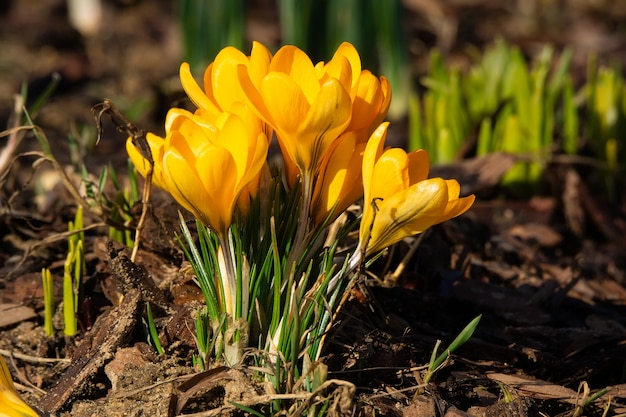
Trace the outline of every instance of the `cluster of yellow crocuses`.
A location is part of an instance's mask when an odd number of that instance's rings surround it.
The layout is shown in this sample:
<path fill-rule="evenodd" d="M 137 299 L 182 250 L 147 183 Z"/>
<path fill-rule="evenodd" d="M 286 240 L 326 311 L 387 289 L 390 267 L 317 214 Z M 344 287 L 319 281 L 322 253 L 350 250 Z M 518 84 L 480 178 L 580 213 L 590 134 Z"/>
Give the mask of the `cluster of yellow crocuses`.
<path fill-rule="evenodd" d="M 204 89 L 193 79 L 188 63 L 181 64 L 180 75 L 183 88 L 197 108 L 194 113 L 176 108 L 169 110 L 165 125 L 165 138 L 151 134 L 147 135 L 155 163 L 153 175 L 154 183 L 170 192 L 177 201 L 220 235 L 225 236 L 237 212 L 245 214 L 250 198 L 256 194 L 265 171 L 269 144 L 275 134 L 282 153 L 286 183 L 291 186 L 300 181 L 308 227 L 313 228 L 338 216 L 351 204 L 364 197 L 360 234 L 361 247 L 367 245 L 367 253 L 373 253 L 430 227 L 467 211 L 474 201 L 474 196 L 459 198 L 460 187 L 457 181 L 438 178 L 428 179 L 428 157 L 425 151 L 407 153 L 401 149 L 383 149 L 388 123 L 383 123 L 392 97 L 388 81 L 362 69 L 359 54 L 350 43 L 341 44 L 330 61 L 314 64 L 303 51 L 294 46 L 283 46 L 274 54 L 256 41 L 249 56 L 232 47 L 224 48 L 204 72 Z M 127 150 L 137 169 L 145 175 L 148 168 L 147 163 L 129 139 Z"/>

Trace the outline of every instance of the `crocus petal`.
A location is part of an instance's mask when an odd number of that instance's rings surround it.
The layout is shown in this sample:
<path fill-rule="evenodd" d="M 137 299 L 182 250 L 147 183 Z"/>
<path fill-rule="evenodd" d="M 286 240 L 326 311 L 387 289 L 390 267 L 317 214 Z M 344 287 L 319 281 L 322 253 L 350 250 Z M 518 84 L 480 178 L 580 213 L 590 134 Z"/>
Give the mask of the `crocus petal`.
<path fill-rule="evenodd" d="M 196 106 L 196 107 L 206 109 L 217 114 L 220 110 L 216 105 L 199 86 L 193 76 L 190 67 L 188 63 L 185 62 L 180 65 L 179 74 L 182 86 L 188 96 Z"/>
<path fill-rule="evenodd" d="M 377 118 L 372 121 L 372 126 L 376 126 L 384 120 L 386 116 L 390 106 L 392 98 L 392 92 L 390 84 L 386 77 L 382 76 L 380 78 L 381 92 L 383 96 L 383 100 L 379 109 Z"/>
<path fill-rule="evenodd" d="M 338 139 L 322 163 L 313 194 L 312 213 L 316 224 L 320 224 L 328 218 L 332 211 L 333 216 L 328 219 L 331 221 L 341 214 L 347 207 L 363 195 L 362 187 L 354 187 L 361 181 L 361 172 L 362 156 L 366 143 L 358 143 L 355 132 L 349 132 Z"/>
<path fill-rule="evenodd" d="M 352 120 L 348 129 L 356 130 L 363 129 L 369 129 L 378 125 L 383 120 L 379 120 L 382 112 L 383 118 L 389 107 L 386 96 L 390 94 L 385 89 L 383 83 L 369 71 L 363 71 L 358 80 L 358 84 L 355 92 L 354 103 L 352 107 Z"/>
<path fill-rule="evenodd" d="M 350 95 L 352 100 L 354 99 L 353 88 L 353 77 L 358 77 L 358 73 L 355 73 L 351 67 L 351 64 L 345 56 L 338 56 L 329 62 L 325 69 L 324 76 L 320 79 L 324 82 L 331 78 L 337 79 Z"/>
<path fill-rule="evenodd" d="M 413 184 L 423 180 L 427 179 L 429 171 L 429 160 L 428 153 L 424 150 L 420 149 L 409 153 L 408 156 L 409 183 Z"/>
<path fill-rule="evenodd" d="M 306 97 L 308 102 L 312 102 L 320 90 L 320 84 L 313 65 L 309 57 L 301 50 L 295 46 L 287 45 L 278 50 L 271 61 L 269 69 L 270 73 L 275 72 L 285 74 L 288 78 L 292 79 L 295 84 L 299 86 L 302 92 Z M 274 95 L 282 92 L 276 91 Z"/>
<path fill-rule="evenodd" d="M 377 161 L 372 174 L 371 190 L 373 198 L 385 198 L 390 195 L 400 192 L 408 187 L 408 158 L 406 152 L 398 148 L 394 148 L 384 152 Z"/>
<path fill-rule="evenodd" d="M 365 205 L 370 205 L 372 197 L 370 193 L 374 168 L 376 161 L 382 153 L 387 130 L 389 123 L 385 122 L 380 125 L 371 135 L 364 152 L 362 168 L 362 174 L 364 193 Z"/>
<path fill-rule="evenodd" d="M 232 47 L 226 47 L 219 52 L 211 66 L 212 70 L 209 77 L 205 73 L 205 86 L 210 85 L 214 96 L 217 103 L 219 103 L 222 110 L 230 111 L 233 103 L 241 102 L 244 93 L 239 82 L 236 69 L 238 65 L 247 65 L 249 62 L 249 58 L 236 48 Z"/>
<path fill-rule="evenodd" d="M 0 355 L 0 417 L 38 417 L 38 414 L 21 399 L 12 380 L 9 370 L 3 358 Z"/>
<path fill-rule="evenodd" d="M 446 180 L 449 201 L 444 212 L 441 217 L 440 222 L 443 222 L 462 214 L 468 210 L 473 204 L 475 200 L 475 196 L 471 195 L 463 198 L 459 198 L 460 190 L 460 184 L 455 180 Z"/>
<path fill-rule="evenodd" d="M 166 188 L 161 164 L 156 162 L 162 160 L 164 139 L 149 132 L 146 135 L 146 139 L 150 148 L 152 157 L 155 162 L 152 175 L 152 180 L 153 184 L 161 188 Z M 144 159 L 138 148 L 133 144 L 131 136 L 126 140 L 126 149 L 129 156 L 135 167 L 140 174 L 145 177 L 147 174 L 150 168 L 148 160 Z"/>
<path fill-rule="evenodd" d="M 171 108 L 166 115 L 165 124 L 165 128 L 166 132 L 179 129 L 181 123 L 183 123 L 184 119 L 179 119 L 182 117 L 188 119 L 194 118 L 192 113 L 184 109 L 176 108 Z"/>
<path fill-rule="evenodd" d="M 237 173 L 236 163 L 232 155 L 226 149 L 216 146 L 207 146 L 198 156 L 195 167 L 204 189 L 209 197 L 201 206 L 204 211 L 208 205 L 212 206 L 211 211 L 215 212 L 214 218 L 209 218 L 209 223 L 215 227 L 219 231 L 225 232 L 231 223 L 233 208 L 239 193 L 236 189 L 236 179 L 234 178 Z"/>
<path fill-rule="evenodd" d="M 250 79 L 255 86 L 259 87 L 263 78 L 269 71 L 269 67 L 271 62 L 272 56 L 271 52 L 263 45 L 261 43 L 254 41 L 248 65 L 248 72 Z"/>
<path fill-rule="evenodd" d="M 208 201 L 208 197 L 202 188 L 197 185 L 202 183 L 194 168 L 195 164 L 195 156 L 190 149 L 180 149 L 186 146 L 184 143 L 184 137 L 177 132 L 172 132 L 169 139 L 179 143 L 176 147 L 168 146 L 164 154 L 164 157 L 162 162 L 164 174 L 168 179 L 167 189 L 183 207 L 193 213 L 195 217 L 209 225 L 208 217 L 216 217 L 211 215 L 205 215 L 200 211 L 196 205 L 199 200 L 203 200 Z M 211 211 L 212 207 L 209 205 L 206 209 Z"/>
<path fill-rule="evenodd" d="M 393 195 L 379 202 L 368 245 L 368 251 L 375 252 L 396 243 L 406 237 L 421 233 L 438 222 L 440 216 L 447 206 L 447 191 L 445 180 L 438 178 L 433 178 L 413 185 L 402 192 Z"/>
<path fill-rule="evenodd" d="M 331 66 L 333 62 L 340 59 L 344 59 L 348 61 L 348 65 L 351 71 L 351 76 L 350 78 L 353 86 L 355 84 L 361 74 L 361 60 L 357 50 L 353 45 L 347 42 L 343 42 L 337 49 L 328 65 Z M 332 70 L 329 71 L 332 73 Z"/>
<path fill-rule="evenodd" d="M 301 125 L 297 145 L 300 149 L 300 156 L 304 162 L 309 155 L 310 160 L 302 164 L 301 168 L 313 172 L 333 141 L 338 138 L 350 121 L 351 108 L 349 95 L 338 81 L 334 79 L 330 79 L 324 84 Z"/>
<path fill-rule="evenodd" d="M 292 137 L 296 135 L 304 117 L 307 115 L 311 105 L 301 88 L 295 81 L 285 74 L 277 72 L 272 72 L 265 77 L 262 83 L 261 90 L 262 97 L 265 97 L 265 105 L 267 109 L 269 120 L 275 120 L 274 129 L 283 136 Z M 296 155 L 291 155 L 294 160 Z"/>

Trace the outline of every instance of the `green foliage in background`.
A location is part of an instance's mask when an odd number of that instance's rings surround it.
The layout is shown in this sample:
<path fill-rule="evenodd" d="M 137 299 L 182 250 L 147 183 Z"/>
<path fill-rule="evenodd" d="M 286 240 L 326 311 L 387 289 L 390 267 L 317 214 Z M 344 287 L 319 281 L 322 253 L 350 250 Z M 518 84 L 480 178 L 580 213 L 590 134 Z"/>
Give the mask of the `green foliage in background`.
<path fill-rule="evenodd" d="M 184 51 L 184 60 L 190 64 L 193 71 L 202 71 L 218 52 L 225 46 L 233 46 L 243 50 L 245 39 L 245 13 L 244 0 L 214 0 L 210 1 L 200 0 L 182 0 L 178 3 Z"/>
<path fill-rule="evenodd" d="M 503 186 L 522 195 L 529 195 L 537 191 L 544 169 L 556 154 L 576 155 L 588 148 L 592 150 L 600 165 L 604 166 L 607 193 L 610 198 L 616 186 L 615 181 L 626 162 L 623 141 L 626 134 L 626 88 L 618 69 L 597 68 L 592 58 L 586 83 L 576 92 L 571 71 L 572 50 L 566 49 L 557 55 L 551 46 L 545 46 L 533 60 L 526 59 L 520 49 L 501 40 L 476 57 L 467 71 L 448 67 L 438 51 L 431 52 L 429 73 L 421 80 L 424 92 L 411 98 L 409 121 L 409 149 L 427 149 L 434 163 L 449 163 L 472 147 L 478 156 L 500 151 L 518 155 L 519 161 L 502 179 Z M 583 113 L 587 112 L 588 126 L 581 126 L 580 119 Z"/>
<path fill-rule="evenodd" d="M 588 82 L 584 89 L 587 99 L 587 132 L 588 144 L 597 159 L 606 163 L 607 170 L 603 178 L 607 194 L 613 200 L 615 196 L 616 182 L 624 173 L 624 166 L 626 159 L 626 83 L 619 69 L 602 67 L 598 67 L 596 59 L 592 58 L 589 62 L 588 71 Z"/>

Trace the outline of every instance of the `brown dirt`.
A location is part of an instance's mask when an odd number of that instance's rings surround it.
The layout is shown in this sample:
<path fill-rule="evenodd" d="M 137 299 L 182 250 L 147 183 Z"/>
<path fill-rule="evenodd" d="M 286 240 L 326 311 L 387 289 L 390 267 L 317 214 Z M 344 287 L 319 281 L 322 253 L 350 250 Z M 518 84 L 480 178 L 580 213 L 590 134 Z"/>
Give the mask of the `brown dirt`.
<path fill-rule="evenodd" d="M 610 400 L 608 415 L 626 414 L 626 206 L 603 201 L 590 178 L 570 166 L 560 165 L 549 168 L 541 194 L 529 200 L 501 197 L 495 180 L 507 162 L 500 157 L 478 161 L 471 159 L 433 171 L 457 178 L 469 190 L 483 197 L 466 216 L 432 229 L 397 281 L 371 282 L 367 301 L 354 299 L 345 306 L 328 340 L 325 356 L 330 379 L 339 380 L 324 393 L 333 400 L 336 414 L 408 416 L 542 416 L 573 415 L 587 387 L 593 393 L 610 385 L 614 389 L 585 409 L 583 415 L 600 416 Z M 155 281 L 153 296 L 170 300 L 156 312 L 166 354 L 159 357 L 147 343 L 142 323 L 146 299 L 132 286 L 122 286 L 117 252 L 107 249 L 105 227 L 96 227 L 86 232 L 87 272 L 85 292 L 92 302 L 82 331 L 75 338 L 45 337 L 42 325 L 43 300 L 39 274 L 42 267 L 50 267 L 55 278 L 57 301 L 61 299 L 60 281 L 65 254 L 67 222 L 73 218 L 75 204 L 47 165 L 33 170 L 34 157 L 18 157 L 0 187 L 0 350 L 14 354 L 8 362 L 28 401 L 45 411 L 70 416 L 171 416 L 178 403 L 181 413 L 236 413 L 228 400 L 262 408 L 264 389 L 253 381 L 245 369 L 217 369 L 195 376 L 190 359 L 194 346 L 190 314 L 200 297 L 188 274 L 173 235 L 177 229 L 177 207 L 166 194 L 156 191 L 137 264 Z M 146 129 L 161 133 L 165 110 L 181 97 L 176 78 L 181 53 L 174 9 L 169 1 L 120 0 L 106 3 L 102 29 L 94 37 L 84 38 L 68 24 L 63 1 L 13 0 L 0 5 L 0 117 L 8 121 L 19 85 L 27 81 L 31 98 L 44 89 L 54 71 L 63 76 L 58 90 L 36 118 L 63 164 L 70 164 L 67 133 L 88 130 L 96 138 L 91 107 L 108 96 L 127 112 L 134 110 L 133 122 Z M 406 0 L 409 44 L 417 77 L 424 70 L 427 49 L 438 44 L 451 62 L 467 62 L 467 46 L 482 48 L 496 36 L 506 37 L 532 55 L 542 41 L 574 48 L 577 75 L 582 76 L 587 55 L 595 51 L 602 61 L 626 64 L 626 8 L 620 2 L 575 0 L 534 2 Z M 470 320 L 481 313 L 483 317 L 475 335 L 425 387 L 421 386 L 423 369 L 438 338 L 447 345 Z M 101 144 L 83 149 L 85 163 L 95 177 L 110 161 L 123 178 L 126 157 L 122 138 L 107 124 Z M 256 13 L 273 3 L 257 0 L 249 19 L 248 37 L 271 43 L 279 33 L 271 13 Z M 407 249 L 400 244 L 373 268 L 382 277 L 396 268 Z M 15 154 L 40 148 L 34 138 L 27 135 Z M 567 222 L 572 209 L 578 211 L 578 223 Z M 119 303 L 119 287 L 125 288 L 125 299 Z"/>

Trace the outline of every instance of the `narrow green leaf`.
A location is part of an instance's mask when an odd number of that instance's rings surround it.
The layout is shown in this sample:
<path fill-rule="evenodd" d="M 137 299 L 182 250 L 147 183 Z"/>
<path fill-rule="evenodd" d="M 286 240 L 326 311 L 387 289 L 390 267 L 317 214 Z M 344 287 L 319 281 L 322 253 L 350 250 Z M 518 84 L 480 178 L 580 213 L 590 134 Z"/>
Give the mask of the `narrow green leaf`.
<path fill-rule="evenodd" d="M 150 338 L 154 346 L 157 351 L 158 355 L 162 355 L 164 352 L 163 348 L 160 342 L 158 331 L 155 324 L 153 315 L 151 305 L 148 301 L 146 304 L 147 321 L 149 329 Z"/>

